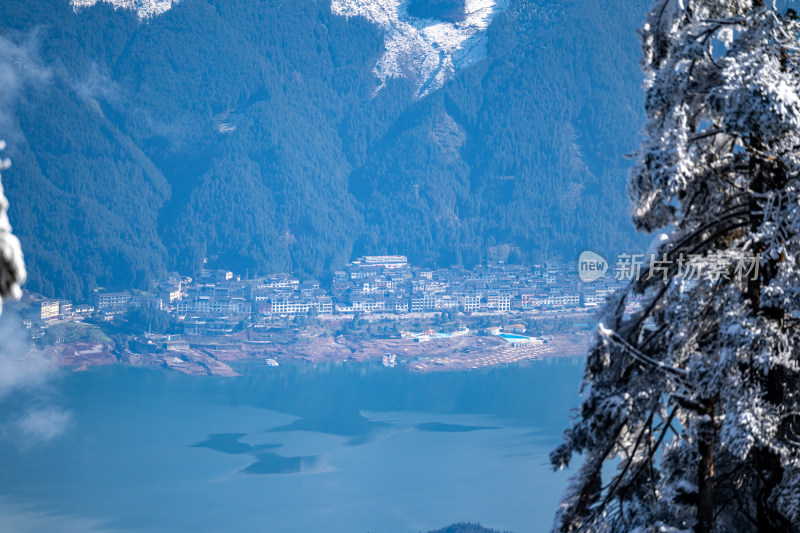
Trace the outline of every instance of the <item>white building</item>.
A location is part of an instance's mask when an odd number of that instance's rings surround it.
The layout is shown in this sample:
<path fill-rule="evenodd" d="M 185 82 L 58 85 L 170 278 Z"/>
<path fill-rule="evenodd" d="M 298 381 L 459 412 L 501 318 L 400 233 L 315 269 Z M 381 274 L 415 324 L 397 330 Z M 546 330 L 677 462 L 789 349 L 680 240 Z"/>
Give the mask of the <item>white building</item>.
<path fill-rule="evenodd" d="M 56 300 L 46 300 L 41 302 L 40 307 L 40 316 L 41 320 L 47 320 L 58 317 L 59 313 L 59 302 Z"/>
<path fill-rule="evenodd" d="M 397 255 L 386 255 L 382 256 L 366 256 L 362 259 L 364 263 L 371 266 L 378 266 L 389 269 L 401 268 L 407 265 L 408 261 L 407 256 Z"/>

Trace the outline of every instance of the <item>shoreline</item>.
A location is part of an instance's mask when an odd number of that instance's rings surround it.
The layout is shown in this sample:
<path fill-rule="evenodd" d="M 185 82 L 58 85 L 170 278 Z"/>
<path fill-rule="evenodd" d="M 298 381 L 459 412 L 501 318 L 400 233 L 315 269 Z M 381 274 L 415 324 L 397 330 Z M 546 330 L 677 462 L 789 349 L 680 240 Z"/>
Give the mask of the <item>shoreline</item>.
<path fill-rule="evenodd" d="M 112 344 L 105 342 L 64 344 L 49 347 L 45 350 L 62 366 L 77 371 L 87 370 L 91 366 L 114 364 L 124 364 L 137 367 L 158 367 L 191 375 L 207 375 L 221 377 L 234 377 L 240 374 L 229 364 L 241 361 L 261 362 L 266 366 L 267 357 L 279 362 L 289 360 L 313 363 L 352 361 L 360 363 L 379 362 L 386 353 L 395 354 L 398 367 L 405 367 L 408 371 L 422 373 L 464 371 L 475 370 L 553 357 L 567 357 L 586 354 L 591 336 L 587 332 L 551 334 L 545 343 L 513 345 L 496 336 L 480 336 L 472 335 L 419 342 L 410 339 L 388 338 L 362 338 L 346 336 L 300 336 L 289 342 L 242 343 L 235 349 L 230 349 L 231 342 L 221 343 L 205 337 L 188 338 L 188 346 L 178 349 L 154 350 L 143 353 L 126 349 L 120 350 Z"/>

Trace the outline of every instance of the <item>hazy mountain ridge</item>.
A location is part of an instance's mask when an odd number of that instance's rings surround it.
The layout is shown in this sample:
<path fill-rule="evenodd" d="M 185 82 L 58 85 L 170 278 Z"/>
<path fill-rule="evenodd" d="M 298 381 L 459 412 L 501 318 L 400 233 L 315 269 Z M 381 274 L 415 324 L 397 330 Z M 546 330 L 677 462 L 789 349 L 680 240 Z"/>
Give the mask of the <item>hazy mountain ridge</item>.
<path fill-rule="evenodd" d="M 381 84 L 376 90 L 380 90 L 389 78 L 407 77 L 417 88 L 417 96 L 423 96 L 442 87 L 456 72 L 484 58 L 486 54 L 486 30 L 494 15 L 505 8 L 508 0 L 463 0 L 459 15 L 452 20 L 444 20 L 433 17 L 409 16 L 409 4 L 404 0 L 331 0 L 331 9 L 333 13 L 347 18 L 362 17 L 379 27 L 385 34 L 385 51 L 373 69 Z M 133 10 L 140 19 L 148 19 L 164 13 L 177 4 L 179 0 L 69 0 L 76 12 L 104 1 L 117 9 Z M 435 10 L 416 9 L 417 11 L 435 13 Z M 415 7 L 424 6 L 425 1 L 416 3 Z"/>
<path fill-rule="evenodd" d="M 406 253 L 415 261 L 476 263 L 490 257 L 520 260 L 571 255 L 584 246 L 604 251 L 631 245 L 624 193 L 626 162 L 618 155 L 635 148 L 640 93 L 635 28 L 639 21 L 629 6 L 603 7 L 599 3 L 513 2 L 486 28 L 486 58 L 454 73 L 453 79 L 420 100 L 417 86 L 408 79 L 389 77 L 378 93 L 374 69 L 386 52 L 384 31 L 362 17 L 341 17 L 324 2 L 306 5 L 254 3 L 245 0 L 177 3 L 167 12 L 142 24 L 137 13 L 104 3 L 76 12 L 63 0 L 36 0 L 20 5 L 0 4 L 1 38 L 25 47 L 53 75 L 50 82 L 26 88 L 9 107 L 14 135 L 6 135 L 14 165 L 4 176 L 11 205 L 10 216 L 31 264 L 30 289 L 78 298 L 93 287 L 144 287 L 164 269 L 196 270 L 205 256 L 215 266 L 258 272 L 289 270 L 322 277 L 357 254 L 368 252 Z"/>

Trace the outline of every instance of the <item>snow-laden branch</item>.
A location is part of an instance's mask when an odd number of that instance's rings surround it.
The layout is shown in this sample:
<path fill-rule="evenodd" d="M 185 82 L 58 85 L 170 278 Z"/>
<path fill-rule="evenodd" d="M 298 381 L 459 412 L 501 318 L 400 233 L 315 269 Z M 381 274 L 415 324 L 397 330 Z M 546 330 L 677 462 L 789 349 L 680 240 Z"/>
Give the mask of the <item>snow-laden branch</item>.
<path fill-rule="evenodd" d="M 13 233 L 7 214 L 8 202 L 3 193 L 2 180 L 0 180 L 0 312 L 2 312 L 2 303 L 6 300 L 15 300 L 21 297 L 21 285 L 26 281 L 26 272 L 20 243 L 18 239 Z M 0 172 L 10 167 L 10 160 L 0 158 Z M 5 149 L 5 142 L 0 139 L 0 150 Z"/>
<path fill-rule="evenodd" d="M 566 464 L 571 454 L 583 454 L 584 464 L 573 480 L 554 527 L 560 533 L 588 530 L 616 533 L 631 531 L 800 531 L 800 331 L 800 192 L 800 21 L 794 12 L 778 13 L 773 2 L 757 0 L 655 0 L 639 35 L 642 41 L 646 121 L 627 189 L 636 226 L 647 232 L 666 233 L 653 252 L 672 261 L 661 280 L 639 279 L 608 304 L 588 359 L 582 390 L 590 391 L 553 464 Z M 723 273 L 743 254 L 754 258 L 746 276 L 687 277 L 684 258 L 715 260 Z M 630 452 L 618 465 L 622 475 L 607 480 L 608 450 Z M 665 423 L 663 429 L 643 428 L 644 418 L 654 411 Z M 628 296 L 643 295 L 642 310 L 625 312 Z M 611 400 L 624 401 L 625 426 L 619 426 L 620 412 Z"/>
<path fill-rule="evenodd" d="M 598 327 L 599 335 L 607 341 L 612 342 L 618 345 L 630 356 L 634 359 L 642 363 L 666 372 L 673 375 L 682 378 L 689 376 L 685 369 L 676 368 L 661 361 L 656 360 L 648 356 L 633 346 L 611 329 L 606 328 L 604 324 L 600 323 Z"/>

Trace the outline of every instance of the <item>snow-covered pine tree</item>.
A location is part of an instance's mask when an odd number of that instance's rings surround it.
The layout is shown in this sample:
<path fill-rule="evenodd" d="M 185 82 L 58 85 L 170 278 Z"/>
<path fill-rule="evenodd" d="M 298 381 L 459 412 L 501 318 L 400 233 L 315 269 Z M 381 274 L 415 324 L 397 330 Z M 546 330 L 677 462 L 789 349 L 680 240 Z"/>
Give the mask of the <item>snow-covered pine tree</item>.
<path fill-rule="evenodd" d="M 656 0 L 639 35 L 643 43 L 647 121 L 628 189 L 637 228 L 656 234 L 651 249 L 657 274 L 651 277 L 646 261 L 643 275 L 607 303 L 587 361 L 583 386 L 585 397 L 574 422 L 550 458 L 555 468 L 566 466 L 575 452 L 584 460 L 569 484 L 554 524 L 554 531 L 800 531 L 800 296 L 800 53 L 797 14 L 757 0 Z M 637 294 L 641 297 L 641 310 L 626 313 L 626 307 Z M 695 285 L 688 280 L 687 272 L 702 272 Z M 760 262 L 739 260 L 760 256 Z"/>
<path fill-rule="evenodd" d="M 0 180 L 0 313 L 2 313 L 2 304 L 4 300 L 17 299 L 21 296 L 21 284 L 26 280 L 26 272 L 19 240 L 13 235 L 11 226 L 7 215 L 8 203 L 3 193 L 2 182 Z M 10 160 L 0 158 L 0 171 L 5 170 L 10 166 Z M 5 149 L 5 142 L 0 139 L 0 151 Z"/>

